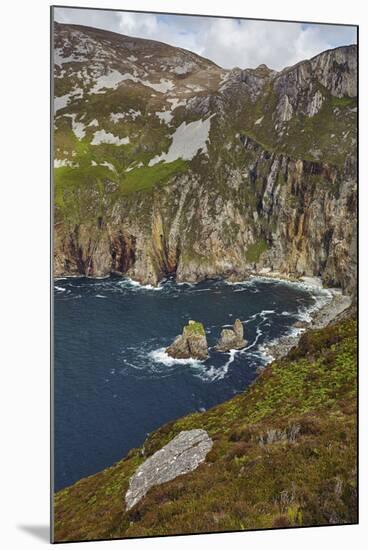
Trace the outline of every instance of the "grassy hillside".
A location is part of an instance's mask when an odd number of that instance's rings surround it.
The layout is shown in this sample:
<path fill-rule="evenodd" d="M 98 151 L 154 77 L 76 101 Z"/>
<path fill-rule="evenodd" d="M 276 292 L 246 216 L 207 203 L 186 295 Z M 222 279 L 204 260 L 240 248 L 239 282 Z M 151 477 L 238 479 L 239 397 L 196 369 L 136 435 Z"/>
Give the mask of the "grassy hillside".
<path fill-rule="evenodd" d="M 203 413 L 195 413 L 168 424 L 150 435 L 141 449 L 134 449 L 120 462 L 55 494 L 55 541 L 60 541 L 189 533 L 323 524 L 352 523 L 357 521 L 356 454 L 356 323 L 352 320 L 346 320 L 324 329 L 307 333 L 302 338 L 298 347 L 293 349 L 287 357 L 270 365 L 247 391 L 226 402 Z M 127 514 L 124 510 L 124 497 L 130 478 L 140 463 L 164 445 L 183 429 L 202 428 L 208 431 L 215 444 L 204 462 L 197 470 L 153 489 Z"/>

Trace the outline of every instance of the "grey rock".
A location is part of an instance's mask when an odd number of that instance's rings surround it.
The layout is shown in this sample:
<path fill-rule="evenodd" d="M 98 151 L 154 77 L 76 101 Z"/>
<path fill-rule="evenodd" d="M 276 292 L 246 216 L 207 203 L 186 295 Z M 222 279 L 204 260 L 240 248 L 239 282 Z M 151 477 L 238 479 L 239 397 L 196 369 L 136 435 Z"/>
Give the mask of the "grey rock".
<path fill-rule="evenodd" d="M 226 352 L 232 349 L 240 349 L 244 348 L 247 344 L 247 342 L 244 338 L 244 331 L 243 326 L 240 320 L 236 319 L 232 329 L 223 329 L 221 332 L 220 338 L 215 348 L 217 351 Z"/>
<path fill-rule="evenodd" d="M 192 358 L 202 360 L 208 359 L 208 347 L 206 335 L 202 324 L 194 321 L 189 321 L 188 325 L 184 327 L 182 335 L 177 336 L 172 344 L 166 349 L 166 353 L 172 357 L 179 359 L 185 359 Z"/>
<path fill-rule="evenodd" d="M 130 480 L 129 488 L 125 495 L 126 510 L 129 510 L 143 498 L 151 487 L 161 484 L 194 470 L 204 461 L 206 456 L 213 446 L 213 442 L 205 430 L 201 429 L 195 429 L 187 431 L 182 431 L 166 445 L 146 460 L 137 470 Z"/>

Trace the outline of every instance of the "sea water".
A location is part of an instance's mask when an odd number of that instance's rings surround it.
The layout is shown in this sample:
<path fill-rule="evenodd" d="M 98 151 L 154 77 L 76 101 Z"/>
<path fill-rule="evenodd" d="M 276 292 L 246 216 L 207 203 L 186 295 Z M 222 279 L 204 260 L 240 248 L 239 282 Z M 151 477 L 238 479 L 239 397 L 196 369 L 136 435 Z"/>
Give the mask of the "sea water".
<path fill-rule="evenodd" d="M 141 445 L 149 433 L 167 422 L 194 411 L 203 411 L 245 390 L 257 375 L 257 367 L 264 366 L 269 359 L 262 351 L 266 343 L 289 333 L 295 321 L 308 317 L 309 311 L 328 299 L 327 291 L 306 285 L 256 278 L 240 283 L 231 284 L 220 280 L 205 281 L 197 284 L 179 284 L 169 280 L 157 287 L 143 286 L 128 279 L 114 278 L 95 280 L 84 278 L 56 279 L 54 290 L 54 483 L 56 491 L 113 464 L 133 448 Z M 190 319 L 203 322 L 210 348 L 207 361 L 174 360 L 165 353 L 165 349 L 181 331 Z M 213 350 L 222 329 L 231 326 L 237 317 L 241 320 L 248 345 L 244 350 L 221 353 Z"/>

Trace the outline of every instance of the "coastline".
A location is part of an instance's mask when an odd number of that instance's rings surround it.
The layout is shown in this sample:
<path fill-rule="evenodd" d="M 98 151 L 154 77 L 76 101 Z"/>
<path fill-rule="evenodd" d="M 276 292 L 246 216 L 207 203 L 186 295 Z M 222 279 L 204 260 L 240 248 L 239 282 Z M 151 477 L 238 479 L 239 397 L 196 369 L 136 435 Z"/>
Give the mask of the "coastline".
<path fill-rule="evenodd" d="M 298 344 L 299 340 L 306 330 L 323 328 L 329 324 L 342 313 L 351 306 L 352 300 L 350 296 L 343 294 L 341 289 L 335 288 L 324 288 L 320 278 L 303 276 L 299 277 L 294 277 L 264 268 L 258 272 L 252 272 L 246 279 L 238 280 L 220 277 L 225 284 L 234 285 L 249 284 L 254 280 L 260 280 L 278 282 L 282 284 L 287 284 L 301 286 L 315 297 L 316 303 L 309 308 L 301 315 L 301 319 L 295 322 L 289 333 L 267 343 L 260 347 L 260 352 L 267 358 L 264 366 L 258 367 L 261 372 L 273 361 L 281 358 L 288 354 L 291 349 Z M 143 284 L 129 277 L 124 276 L 120 278 L 126 281 L 133 287 L 156 291 L 161 289 L 166 279 L 159 281 L 157 285 Z M 87 277 L 85 275 L 67 275 L 62 277 L 54 277 L 54 283 L 61 280 Z M 192 282 L 182 281 L 175 284 L 182 285 L 194 285 L 202 281 Z M 88 277 L 86 278 L 94 280 L 108 279 L 112 274 L 101 277 Z M 317 300 L 318 292 L 321 296 L 321 301 Z"/>
<path fill-rule="evenodd" d="M 236 282 L 223 281 L 231 285 L 251 284 L 255 280 L 262 280 L 270 282 L 278 282 L 284 285 L 299 286 L 310 292 L 316 301 L 310 306 L 299 312 L 300 317 L 296 320 L 289 333 L 265 344 L 257 349 L 268 359 L 263 366 L 259 366 L 257 370 L 257 374 L 261 374 L 273 361 L 286 356 L 293 347 L 297 346 L 301 337 L 307 330 L 312 329 L 322 328 L 327 325 L 349 307 L 352 301 L 348 296 L 343 295 L 341 290 L 323 288 L 320 280 L 316 278 L 305 278 L 297 280 L 292 280 L 285 278 L 254 275 L 245 280 Z M 140 287 L 144 290 L 156 291 L 163 287 L 154 287 L 140 284 L 128 279 L 128 282 L 134 287 Z M 233 355 L 231 353 L 227 365 L 233 361 Z M 247 392 L 248 387 L 239 393 L 243 394 Z M 241 350 L 232 350 L 236 353 L 241 352 Z M 226 403 L 227 399 L 218 404 Z M 256 375 L 254 381 L 260 377 Z"/>
<path fill-rule="evenodd" d="M 261 346 L 259 351 L 266 357 L 265 366 L 258 367 L 261 373 L 272 361 L 284 357 L 293 347 L 297 345 L 302 335 L 306 330 L 323 328 L 351 306 L 352 300 L 350 296 L 343 294 L 341 289 L 335 288 L 324 288 L 320 278 L 306 276 L 294 277 L 264 268 L 258 272 L 251 272 L 246 279 L 236 280 L 229 278 L 219 277 L 225 284 L 234 285 L 250 284 L 254 280 L 258 280 L 300 286 L 312 294 L 317 302 L 300 315 L 300 320 L 296 321 L 291 328 L 290 332 Z M 126 276 L 122 276 L 121 280 L 125 281 L 133 287 L 154 291 L 161 290 L 167 279 L 162 279 L 156 286 L 142 283 Z M 79 278 L 86 278 L 94 280 L 108 279 L 112 274 L 101 277 L 89 277 L 82 275 L 74 275 L 59 277 L 54 277 L 54 283 L 60 280 Z M 179 281 L 177 285 L 194 285 L 200 282 Z M 316 299 L 320 293 L 320 300 Z"/>
<path fill-rule="evenodd" d="M 341 290 L 333 289 L 324 289 L 330 294 L 330 299 L 325 303 L 318 305 L 318 303 L 307 311 L 306 318 L 295 323 L 290 333 L 270 342 L 262 347 L 262 353 L 269 358 L 265 367 L 261 368 L 262 371 L 273 361 L 286 356 L 292 348 L 296 346 L 304 333 L 310 329 L 321 329 L 325 327 L 338 317 L 351 306 L 352 300 L 349 296 L 342 294 Z"/>

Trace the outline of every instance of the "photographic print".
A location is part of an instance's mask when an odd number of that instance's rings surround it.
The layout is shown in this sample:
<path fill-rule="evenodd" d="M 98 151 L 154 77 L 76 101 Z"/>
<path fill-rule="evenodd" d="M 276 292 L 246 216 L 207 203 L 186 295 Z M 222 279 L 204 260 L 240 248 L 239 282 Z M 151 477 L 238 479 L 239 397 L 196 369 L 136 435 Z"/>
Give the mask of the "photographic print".
<path fill-rule="evenodd" d="M 357 55 L 358 27 L 353 25 L 259 20 L 63 7 L 53 7 L 51 16 L 53 274 L 52 449 L 52 518 L 54 542 L 80 541 L 349 524 L 357 523 Z"/>

